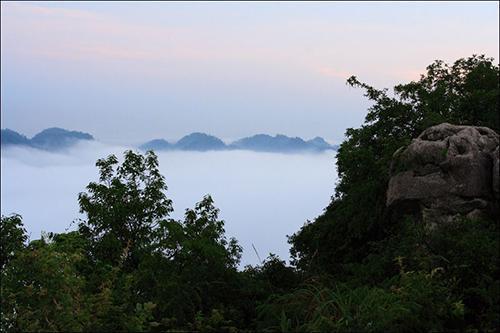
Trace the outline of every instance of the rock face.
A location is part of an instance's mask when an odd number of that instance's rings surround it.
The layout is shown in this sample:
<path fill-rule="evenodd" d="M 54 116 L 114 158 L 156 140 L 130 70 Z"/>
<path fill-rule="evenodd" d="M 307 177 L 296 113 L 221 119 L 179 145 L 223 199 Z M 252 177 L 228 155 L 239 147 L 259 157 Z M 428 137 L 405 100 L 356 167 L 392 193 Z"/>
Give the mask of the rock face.
<path fill-rule="evenodd" d="M 454 220 L 458 217 L 463 216 L 474 218 L 488 216 L 498 218 L 500 193 L 499 176 L 499 135 L 494 131 L 486 127 L 458 126 L 445 123 L 426 129 L 418 138 L 414 139 L 408 147 L 404 147 L 395 152 L 391 167 L 391 176 L 388 187 L 386 203 L 393 218 L 400 218 L 405 215 L 412 215 L 425 222 L 431 227 Z"/>

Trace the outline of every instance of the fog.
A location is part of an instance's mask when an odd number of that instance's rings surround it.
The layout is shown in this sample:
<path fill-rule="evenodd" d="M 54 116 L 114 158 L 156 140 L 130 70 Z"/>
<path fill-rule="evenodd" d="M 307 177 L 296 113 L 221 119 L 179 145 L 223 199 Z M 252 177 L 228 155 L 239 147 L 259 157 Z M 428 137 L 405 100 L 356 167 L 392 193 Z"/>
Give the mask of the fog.
<path fill-rule="evenodd" d="M 289 247 L 286 236 L 294 233 L 308 220 L 313 219 L 321 213 L 328 203 L 333 192 L 336 179 L 334 152 L 311 154 L 292 154 L 262 153 L 242 151 L 194 152 L 159 152 L 160 170 L 166 178 L 168 187 L 167 196 L 173 200 L 174 211 L 172 217 L 181 219 L 186 208 L 191 208 L 206 194 L 212 195 L 221 217 L 225 222 L 226 236 L 235 237 L 243 248 L 241 266 L 260 263 L 252 247 L 254 245 L 262 260 L 270 253 L 278 254 L 282 259 L 289 260 Z M 53 153 L 27 148 L 2 148 L 1 159 L 1 215 L 16 213 L 21 214 L 31 239 L 39 238 L 42 231 L 53 232 L 62 232 L 75 229 L 74 220 L 80 218 L 77 197 L 90 181 L 98 181 L 98 172 L 95 161 L 112 153 L 120 157 L 127 148 L 94 142 L 81 144 L 63 153 Z"/>

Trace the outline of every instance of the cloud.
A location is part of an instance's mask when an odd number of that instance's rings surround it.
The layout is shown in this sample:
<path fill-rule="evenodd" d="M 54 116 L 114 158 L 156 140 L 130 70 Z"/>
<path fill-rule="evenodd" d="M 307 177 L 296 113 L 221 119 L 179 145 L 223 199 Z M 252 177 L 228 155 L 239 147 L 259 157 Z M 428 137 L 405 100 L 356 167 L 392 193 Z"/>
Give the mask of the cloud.
<path fill-rule="evenodd" d="M 354 73 L 382 77 L 387 76 L 399 79 L 415 78 L 408 74 L 409 68 L 417 68 L 416 64 L 424 66 L 428 64 L 428 55 L 432 53 L 432 58 L 454 58 L 472 43 L 471 39 L 460 40 L 461 49 L 456 49 L 457 38 L 449 35 L 449 30 L 466 29 L 468 35 L 475 33 L 472 29 L 468 29 L 452 15 L 443 19 L 440 15 L 431 15 L 428 26 L 417 29 L 400 17 L 396 17 L 397 27 L 383 15 L 378 18 L 367 19 L 363 11 L 354 11 L 355 17 L 351 19 L 326 15 L 301 15 L 289 10 L 288 15 L 276 15 L 273 19 L 261 20 L 245 19 L 242 25 L 232 21 L 224 23 L 228 13 L 221 10 L 220 20 L 173 22 L 167 11 L 163 21 L 156 24 L 141 21 L 131 16 L 119 16 L 94 12 L 88 10 L 51 7 L 35 4 L 2 3 L 2 54 L 30 60 L 39 59 L 74 62 L 80 66 L 90 64 L 104 71 L 114 62 L 123 61 L 142 66 L 141 71 L 154 76 L 158 68 L 169 68 L 158 76 L 164 76 L 183 67 L 188 71 L 196 65 L 209 76 L 211 67 L 218 66 L 220 72 L 235 72 L 229 67 L 237 63 L 239 72 L 243 72 L 246 65 L 252 71 L 257 67 L 262 67 L 262 72 L 267 72 L 267 66 L 284 67 L 291 71 L 312 67 L 313 72 L 321 76 L 344 80 Z M 422 13 L 412 14 L 406 13 L 408 20 L 421 20 Z M 348 14 L 347 7 L 335 5 L 328 10 L 335 8 Z M 428 29 L 435 29 L 432 39 L 428 35 Z M 448 28 L 435 30 L 437 23 Z M 492 42 L 490 46 L 498 48 L 498 42 Z M 123 71 L 138 70 L 128 66 Z M 193 6 L 193 13 L 200 13 Z"/>
<path fill-rule="evenodd" d="M 159 152 L 160 170 L 166 178 L 168 187 L 167 196 L 173 200 L 175 210 L 172 217 L 183 218 L 184 210 L 192 207 L 206 194 L 211 194 L 220 210 L 221 218 L 225 220 L 226 236 L 236 237 L 244 249 L 242 265 L 259 263 L 252 249 L 253 243 L 263 258 L 272 251 L 285 259 L 289 258 L 289 247 L 286 236 L 298 231 L 305 222 L 318 216 L 329 202 L 335 180 L 334 153 L 316 154 L 277 154 L 242 151 L 202 152 Z M 63 232 L 74 227 L 70 222 L 82 216 L 78 213 L 77 196 L 90 181 L 97 181 L 99 175 L 94 161 L 113 153 L 120 157 L 126 147 L 91 142 L 82 144 L 61 154 L 23 148 L 1 148 L 1 214 L 20 213 L 32 239 L 38 239 L 41 231 Z"/>
<path fill-rule="evenodd" d="M 205 29 L 198 24 L 181 26 L 153 25 L 121 19 L 78 9 L 51 8 L 29 4 L 2 4 L 2 34 L 8 47 L 8 52 L 30 58 L 41 57 L 58 60 L 86 60 L 108 62 L 119 60 L 152 61 L 182 60 L 187 61 L 199 61 L 256 60 L 277 61 L 282 59 L 282 55 L 271 52 L 265 48 L 255 48 L 251 45 L 245 47 L 244 42 L 224 29 L 220 29 L 221 37 L 214 31 L 220 28 L 212 27 Z"/>
<path fill-rule="evenodd" d="M 9 51 L 28 57 L 40 56 L 49 58 L 74 60 L 85 59 L 115 60 L 119 59 L 148 60 L 161 57 L 167 54 L 169 41 L 174 34 L 180 34 L 179 29 L 151 26 L 126 22 L 112 17 L 78 9 L 52 8 L 27 4 L 2 5 L 2 34 L 9 46 Z"/>

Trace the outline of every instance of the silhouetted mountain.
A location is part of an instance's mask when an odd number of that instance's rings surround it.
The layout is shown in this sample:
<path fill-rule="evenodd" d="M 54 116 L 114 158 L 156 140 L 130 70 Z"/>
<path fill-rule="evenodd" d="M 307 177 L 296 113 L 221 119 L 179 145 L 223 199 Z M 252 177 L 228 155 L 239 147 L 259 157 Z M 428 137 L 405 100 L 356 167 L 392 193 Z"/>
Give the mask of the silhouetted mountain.
<path fill-rule="evenodd" d="M 337 147 L 329 144 L 323 138 L 319 137 L 306 141 L 298 137 L 293 138 L 283 135 L 272 136 L 265 134 L 260 134 L 238 140 L 227 146 L 223 141 L 216 137 L 202 133 L 193 133 L 185 136 L 173 145 L 162 139 L 151 140 L 138 147 L 142 150 L 184 150 L 205 151 L 212 150 L 235 149 L 268 152 L 290 152 L 313 151 L 335 150 Z"/>
<path fill-rule="evenodd" d="M 153 150 L 157 151 L 168 150 L 207 151 L 213 150 L 236 149 L 269 152 L 290 152 L 336 150 L 337 146 L 333 146 L 326 142 L 323 138 L 319 137 L 306 141 L 298 137 L 290 137 L 282 135 L 271 136 L 266 134 L 260 134 L 238 140 L 227 146 L 221 139 L 214 136 L 203 133 L 196 132 L 185 136 L 174 144 L 170 143 L 163 139 L 155 139 L 147 142 L 139 146 L 142 151 Z M 14 145 L 27 146 L 47 150 L 58 150 L 70 147 L 81 140 L 94 140 L 93 136 L 87 133 L 76 131 L 71 131 L 56 127 L 43 130 L 30 139 L 23 135 L 15 131 L 8 129 L 1 129 L 1 142 L 2 146 L 9 145 Z"/>
<path fill-rule="evenodd" d="M 70 131 L 59 128 L 50 128 L 42 131 L 34 136 L 33 138 L 29 139 L 25 136 L 9 129 L 1 129 L 1 144 L 5 146 L 8 145 L 14 145 L 27 146 L 47 150 L 57 150 L 69 147 L 81 140 L 94 140 L 91 134 L 75 131 Z"/>
<path fill-rule="evenodd" d="M 313 146 L 320 150 L 336 149 L 336 146 L 333 146 L 328 143 L 321 137 L 314 137 L 316 138 L 307 141 L 308 144 Z"/>
<path fill-rule="evenodd" d="M 283 135 L 272 136 L 265 134 L 260 134 L 250 137 L 244 138 L 234 142 L 230 146 L 231 148 L 257 151 L 274 152 L 283 152 L 310 151 L 320 151 L 334 148 L 325 141 L 325 140 L 319 137 L 308 141 L 307 142 L 298 137 L 294 137 L 294 138 Z"/>
<path fill-rule="evenodd" d="M 196 132 L 185 136 L 178 141 L 175 145 L 175 149 L 186 150 L 202 151 L 215 150 L 222 150 L 227 148 L 226 144 L 218 138 L 204 133 L 200 133 Z"/>
<path fill-rule="evenodd" d="M 1 132 L 0 139 L 1 145 L 30 145 L 30 140 L 25 136 L 15 131 L 8 129 L 2 129 Z"/>
<path fill-rule="evenodd" d="M 87 133 L 76 131 L 71 131 L 60 128 L 55 127 L 46 129 L 35 135 L 30 141 L 32 146 L 38 148 L 48 150 L 56 150 L 66 148 L 76 143 L 80 140 L 94 140 L 93 136 Z"/>
<path fill-rule="evenodd" d="M 163 139 L 155 139 L 145 143 L 138 147 L 142 150 L 144 151 L 151 150 L 157 151 L 164 150 L 168 150 L 173 148 L 173 145 L 171 144 L 167 141 Z"/>

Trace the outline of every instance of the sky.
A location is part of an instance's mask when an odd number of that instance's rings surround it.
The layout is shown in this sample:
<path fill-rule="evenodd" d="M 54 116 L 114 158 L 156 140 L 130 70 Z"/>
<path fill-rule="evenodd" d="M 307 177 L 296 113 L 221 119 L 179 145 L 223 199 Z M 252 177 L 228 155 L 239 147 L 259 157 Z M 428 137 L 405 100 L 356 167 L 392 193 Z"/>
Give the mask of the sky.
<path fill-rule="evenodd" d="M 369 103 L 360 90 L 348 87 L 345 82 L 350 75 L 356 75 L 361 80 L 381 88 L 417 79 L 427 66 L 437 58 L 448 62 L 475 54 L 484 54 L 498 60 L 499 38 L 498 2 L 384 2 L 121 2 L 1 2 L 1 127 L 14 129 L 30 137 L 44 128 L 55 126 L 88 132 L 105 143 L 133 144 L 156 138 L 175 140 L 186 134 L 197 131 L 209 133 L 228 141 L 259 133 L 282 134 L 311 138 L 319 135 L 334 143 L 341 142 L 346 128 L 361 126 Z"/>

